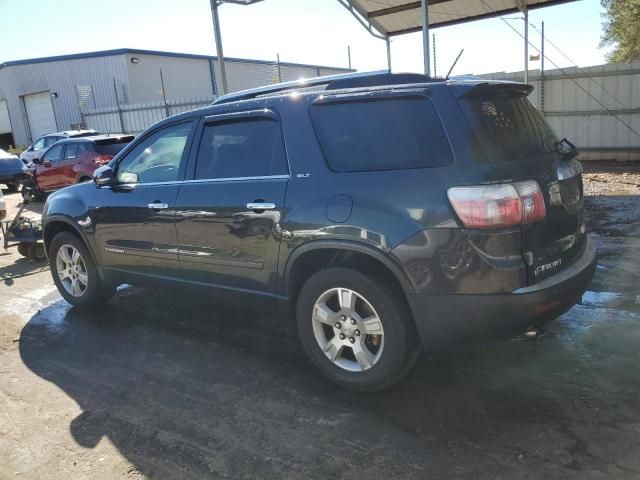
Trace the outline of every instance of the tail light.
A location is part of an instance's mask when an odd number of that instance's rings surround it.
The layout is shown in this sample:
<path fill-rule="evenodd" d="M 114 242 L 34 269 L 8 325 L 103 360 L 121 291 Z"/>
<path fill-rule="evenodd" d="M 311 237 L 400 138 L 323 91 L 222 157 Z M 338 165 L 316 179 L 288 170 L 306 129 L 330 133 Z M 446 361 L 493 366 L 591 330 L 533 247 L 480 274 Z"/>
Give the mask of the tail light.
<path fill-rule="evenodd" d="M 453 208 L 466 228 L 499 228 L 531 223 L 544 218 L 546 214 L 545 204 L 539 185 L 535 180 L 503 184 L 475 186 L 455 187 L 450 188 L 447 193 L 448 198 Z"/>
<path fill-rule="evenodd" d="M 109 155 L 96 155 L 98 156 L 94 157 L 93 161 L 96 165 L 101 166 L 106 164 L 110 162 L 113 157 Z"/>

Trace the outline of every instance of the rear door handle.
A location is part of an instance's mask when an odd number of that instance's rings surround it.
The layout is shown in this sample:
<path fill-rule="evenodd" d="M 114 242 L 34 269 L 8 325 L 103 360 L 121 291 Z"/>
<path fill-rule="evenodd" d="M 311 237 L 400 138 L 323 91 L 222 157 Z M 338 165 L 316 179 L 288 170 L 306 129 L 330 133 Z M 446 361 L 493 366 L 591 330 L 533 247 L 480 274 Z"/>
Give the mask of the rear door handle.
<path fill-rule="evenodd" d="M 170 206 L 166 203 L 154 202 L 155 203 L 150 203 L 148 204 L 148 208 L 156 210 L 162 209 L 166 209 Z"/>
<path fill-rule="evenodd" d="M 265 202 L 254 202 L 252 203 L 248 203 L 247 205 L 247 209 L 252 210 L 273 210 L 277 207 L 275 203 Z"/>

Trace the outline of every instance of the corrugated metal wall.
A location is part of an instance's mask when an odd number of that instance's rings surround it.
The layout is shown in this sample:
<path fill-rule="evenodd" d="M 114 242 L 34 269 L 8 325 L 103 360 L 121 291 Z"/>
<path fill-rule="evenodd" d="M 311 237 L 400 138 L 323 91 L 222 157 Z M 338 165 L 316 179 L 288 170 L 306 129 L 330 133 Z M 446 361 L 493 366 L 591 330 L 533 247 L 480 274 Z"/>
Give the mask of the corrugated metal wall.
<path fill-rule="evenodd" d="M 210 58 L 204 57 L 165 54 L 154 55 L 146 51 L 129 50 L 126 54 L 121 51 L 113 55 L 87 56 L 80 58 L 10 64 L 0 68 L 0 100 L 6 100 L 16 145 L 28 145 L 32 140 L 22 97 L 28 94 L 42 92 L 57 93 L 52 98 L 54 113 L 58 130 L 69 130 L 72 125 L 80 123 L 86 114 L 109 110 L 117 107 L 113 79 L 115 78 L 119 105 L 127 105 L 149 103 L 151 108 L 164 101 L 160 79 L 160 69 L 162 69 L 167 101 L 171 103 L 200 103 L 200 99 L 212 97 L 215 83 L 211 73 Z M 228 59 L 227 64 L 229 91 L 236 91 L 277 82 L 279 77 L 284 81 L 321 75 L 344 73 L 345 69 L 286 64 L 281 64 L 279 75 L 277 63 L 248 60 Z M 214 60 L 218 89 L 220 75 L 218 61 Z M 131 119 L 139 132 L 141 119 L 137 116 Z M 113 126 L 113 118 L 109 121 L 105 118 L 105 125 Z M 138 63 L 131 63 L 131 57 L 138 57 Z M 93 120 L 99 123 L 95 114 Z"/>
<path fill-rule="evenodd" d="M 0 69 L 0 99 L 7 100 L 15 144 L 29 144 L 31 140 L 24 104 L 21 97 L 28 94 L 46 91 L 58 94 L 52 100 L 55 118 L 59 130 L 69 129 L 71 124 L 80 122 L 81 118 L 76 89 L 76 85 L 92 86 L 92 93 L 88 100 L 88 105 L 99 107 L 114 104 L 113 78 L 115 77 L 119 89 L 128 90 L 128 79 L 125 60 L 122 55 L 102 57 L 8 66 Z"/>
<path fill-rule="evenodd" d="M 546 71 L 542 81 L 539 71 L 529 71 L 529 83 L 536 87 L 530 99 L 544 114 L 549 123 L 560 137 L 566 137 L 580 148 L 582 160 L 640 161 L 640 63 L 633 64 L 614 64 L 580 68 L 574 67 L 561 70 Z M 503 80 L 523 81 L 523 72 L 506 73 L 500 72 L 480 76 L 484 78 Z"/>
<path fill-rule="evenodd" d="M 165 93 L 168 100 L 190 98 L 198 96 L 212 96 L 212 88 L 209 61 L 201 59 L 146 55 L 132 53 L 125 55 L 129 74 L 129 97 L 130 103 L 136 103 L 151 102 L 163 100 L 160 70 L 162 71 Z M 131 58 L 136 58 L 138 63 L 132 63 Z"/>

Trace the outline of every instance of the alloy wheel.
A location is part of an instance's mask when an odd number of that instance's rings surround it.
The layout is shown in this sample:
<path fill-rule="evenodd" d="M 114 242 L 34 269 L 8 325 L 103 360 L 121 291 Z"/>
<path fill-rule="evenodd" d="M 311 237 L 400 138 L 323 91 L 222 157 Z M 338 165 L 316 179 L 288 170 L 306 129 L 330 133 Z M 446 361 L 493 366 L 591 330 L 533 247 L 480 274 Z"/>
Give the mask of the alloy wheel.
<path fill-rule="evenodd" d="M 370 302 L 357 292 L 347 288 L 333 288 L 323 293 L 315 302 L 312 315 L 312 320 L 314 335 L 319 347 L 327 358 L 337 366 L 345 370 L 353 372 L 362 372 L 370 369 L 380 360 L 384 346 L 384 332 L 382 322 L 380 318 Z"/>
<path fill-rule="evenodd" d="M 86 291 L 89 283 L 87 270 L 83 259 L 79 251 L 74 247 L 66 243 L 59 248 L 56 258 L 56 269 L 61 283 L 65 290 L 71 295 L 75 297 L 81 297 Z"/>

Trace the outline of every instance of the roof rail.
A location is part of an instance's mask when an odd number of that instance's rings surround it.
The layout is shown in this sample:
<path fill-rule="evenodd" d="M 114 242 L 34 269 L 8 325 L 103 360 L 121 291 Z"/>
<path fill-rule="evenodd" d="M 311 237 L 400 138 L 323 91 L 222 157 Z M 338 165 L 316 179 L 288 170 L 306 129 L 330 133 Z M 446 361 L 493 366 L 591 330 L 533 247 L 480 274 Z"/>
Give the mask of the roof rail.
<path fill-rule="evenodd" d="M 303 78 L 299 80 L 275 84 L 228 94 L 220 97 L 213 102 L 214 105 L 250 99 L 263 95 L 267 95 L 298 88 L 306 88 L 327 85 L 335 81 L 360 79 L 388 74 L 388 70 L 380 70 L 382 71 L 348 73 L 307 79 Z"/>

